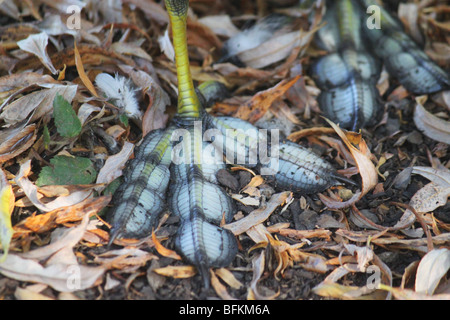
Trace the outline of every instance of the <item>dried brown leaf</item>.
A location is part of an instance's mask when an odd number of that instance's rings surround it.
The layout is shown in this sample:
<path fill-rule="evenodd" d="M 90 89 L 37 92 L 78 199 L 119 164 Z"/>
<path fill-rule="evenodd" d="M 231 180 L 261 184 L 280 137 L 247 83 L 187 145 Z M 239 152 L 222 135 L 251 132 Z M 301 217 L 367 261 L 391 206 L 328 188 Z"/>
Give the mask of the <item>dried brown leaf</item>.
<path fill-rule="evenodd" d="M 168 267 L 156 268 L 152 271 L 163 276 L 170 277 L 178 279 L 187 278 L 193 277 L 197 272 L 195 267 L 193 266 L 166 266 Z"/>
<path fill-rule="evenodd" d="M 301 76 L 297 76 L 293 78 L 288 80 L 283 80 L 275 86 L 266 90 L 260 92 L 255 95 L 244 105 L 239 108 L 234 116 L 250 122 L 253 123 L 260 119 L 269 109 L 274 101 L 282 96 Z"/>
<path fill-rule="evenodd" d="M 104 166 L 100 170 L 97 177 L 96 184 L 108 184 L 117 178 L 122 175 L 122 170 L 125 164 L 130 157 L 132 153 L 135 145 L 126 141 L 125 142 L 120 152 L 110 157 L 106 160 Z M 102 191 L 105 187 L 101 186 L 95 189 L 99 192 Z"/>
<path fill-rule="evenodd" d="M 244 285 L 238 280 L 235 277 L 228 269 L 224 268 L 220 268 L 216 270 L 215 269 L 215 274 L 219 277 L 231 287 L 235 289 L 239 289 L 243 287 Z"/>
<path fill-rule="evenodd" d="M 237 300 L 231 296 L 228 292 L 225 286 L 221 283 L 213 270 L 210 270 L 211 280 L 211 284 L 218 296 L 224 300 Z"/>
<path fill-rule="evenodd" d="M 155 247 L 159 254 L 160 254 L 163 256 L 171 258 L 177 260 L 182 260 L 182 259 L 175 251 L 165 248 L 160 242 L 156 236 L 154 232 L 152 232 L 152 240 L 155 245 Z"/>
<path fill-rule="evenodd" d="M 247 216 L 235 222 L 230 223 L 223 226 L 224 228 L 228 229 L 236 235 L 242 234 L 252 227 L 261 223 L 266 220 L 275 209 L 279 206 L 289 201 L 292 196 L 292 192 L 284 192 L 273 195 L 264 208 L 260 208 L 253 211 Z"/>
<path fill-rule="evenodd" d="M 414 113 L 414 121 L 418 129 L 422 131 L 425 135 L 434 140 L 448 144 L 450 144 L 450 122 L 439 118 L 428 112 L 422 105 L 418 97 L 415 102 L 417 102 Z"/>
<path fill-rule="evenodd" d="M 439 283 L 445 276 L 450 268 L 450 250 L 444 248 L 432 250 L 425 255 L 421 260 L 418 266 L 416 277 L 415 286 L 415 292 L 428 295 L 432 295 L 437 287 Z"/>
<path fill-rule="evenodd" d="M 0 132 L 0 164 L 16 157 L 25 151 L 32 146 L 36 139 L 36 125 L 33 124 L 26 126 L 24 124 L 17 126 L 6 129 Z"/>
<path fill-rule="evenodd" d="M 350 206 L 358 201 L 378 183 L 378 179 L 377 170 L 371 160 L 371 154 L 364 140 L 362 138 L 358 145 L 359 149 L 354 146 L 349 139 L 349 136 L 345 134 L 345 132 L 335 124 L 329 120 L 325 119 L 333 128 L 348 148 L 355 162 L 362 180 L 362 190 L 358 192 L 350 199 L 344 202 L 340 202 L 322 194 L 318 195 L 327 207 L 334 209 L 342 209 Z"/>
<path fill-rule="evenodd" d="M 48 36 L 46 32 L 42 32 L 38 34 L 32 34 L 27 38 L 23 40 L 17 42 L 18 47 L 25 51 L 33 54 L 37 56 L 44 66 L 53 74 L 57 74 L 58 72 L 53 65 L 51 60 L 48 55 L 46 49 L 48 42 Z"/>
<path fill-rule="evenodd" d="M 84 68 L 80 53 L 78 50 L 77 45 L 75 40 L 74 45 L 74 49 L 75 65 L 81 80 L 86 87 L 91 93 L 93 95 L 96 97 L 100 97 L 99 96 L 93 84 L 87 75 Z"/>

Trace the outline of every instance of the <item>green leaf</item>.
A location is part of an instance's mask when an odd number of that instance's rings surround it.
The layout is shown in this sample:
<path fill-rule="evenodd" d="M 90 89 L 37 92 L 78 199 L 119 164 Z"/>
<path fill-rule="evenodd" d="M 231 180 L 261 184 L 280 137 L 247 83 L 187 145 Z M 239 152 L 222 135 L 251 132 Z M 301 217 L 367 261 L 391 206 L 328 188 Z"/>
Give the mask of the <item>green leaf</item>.
<path fill-rule="evenodd" d="M 83 184 L 89 184 L 95 181 L 97 174 L 92 163 L 89 159 L 80 157 L 56 156 L 50 160 L 51 166 L 43 167 L 36 182 L 37 186 L 50 185 L 60 185 Z"/>
<path fill-rule="evenodd" d="M 128 127 L 129 121 L 128 122 L 128 118 L 125 114 L 121 114 L 119 117 L 120 121 L 126 126 L 124 127 Z"/>
<path fill-rule="evenodd" d="M 72 105 L 60 95 L 58 93 L 55 97 L 53 104 L 53 113 L 56 127 L 58 132 L 62 137 L 67 138 L 72 138 L 77 136 L 80 134 L 82 126 L 80 121 L 72 107 Z"/>
<path fill-rule="evenodd" d="M 12 187 L 8 182 L 4 173 L 0 168 L 0 243 L 4 254 L 0 258 L 0 262 L 3 262 L 6 258 L 8 252 L 11 239 L 14 232 L 12 227 L 11 220 L 11 215 L 13 211 L 14 207 L 15 199 Z"/>

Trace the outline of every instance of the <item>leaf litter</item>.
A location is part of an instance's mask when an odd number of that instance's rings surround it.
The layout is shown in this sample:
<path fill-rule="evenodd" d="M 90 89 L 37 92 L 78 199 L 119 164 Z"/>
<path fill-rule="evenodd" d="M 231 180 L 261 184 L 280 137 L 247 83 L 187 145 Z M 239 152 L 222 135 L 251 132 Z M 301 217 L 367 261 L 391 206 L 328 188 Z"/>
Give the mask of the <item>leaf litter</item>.
<path fill-rule="evenodd" d="M 154 1 L 129 0 L 118 3 L 114 10 L 106 6 L 88 6 L 78 1 L 26 1 L 5 0 L 0 9 L 6 15 L 3 26 L 0 60 L 0 219 L 1 276 L 19 281 L 14 289 L 0 286 L 0 297 L 8 299 L 108 299 L 137 298 L 160 299 L 217 297 L 224 299 L 448 299 L 449 246 L 450 242 L 448 121 L 450 106 L 447 91 L 428 97 L 413 97 L 387 76 L 379 84 L 386 102 L 384 116 L 380 123 L 356 133 L 349 132 L 322 118 L 315 99 L 319 91 L 307 73 L 310 62 L 317 54 L 311 40 L 320 22 L 320 7 L 313 6 L 307 10 L 286 10 L 302 24 L 302 29 L 282 31 L 281 37 L 271 39 L 239 54 L 246 67 L 219 61 L 224 42 L 255 18 L 244 14 L 241 5 L 228 3 L 222 7 L 212 0 L 207 9 L 194 1 L 188 23 L 189 44 L 194 81 L 220 80 L 232 91 L 231 97 L 215 103 L 207 110 L 213 114 L 233 115 L 265 127 L 269 122 L 277 123 L 289 139 L 309 147 L 331 162 L 343 175 L 356 181 L 359 187 L 336 186 L 319 195 L 306 196 L 278 188 L 249 168 L 234 166 L 223 180 L 238 208 L 234 221 L 225 226 L 235 234 L 239 242 L 239 256 L 229 267 L 211 270 L 212 288 L 207 292 L 201 291 L 195 268 L 185 264 L 174 250 L 173 237 L 177 220 L 168 213 L 164 214 L 153 234 L 144 239 L 120 239 L 108 248 L 109 228 L 105 215 L 114 187 L 135 147 L 149 131 L 165 127 L 174 112 L 176 79 L 167 15 L 162 5 Z M 424 33 L 419 28 L 445 28 L 445 21 L 436 20 L 436 7 L 424 0 L 422 5 L 410 2 L 399 6 L 399 15 L 414 38 L 445 44 L 439 33 Z M 126 78 L 136 100 L 138 111 L 128 112 L 123 104 L 106 98 L 94 79 L 101 73 Z M 81 29 L 69 29 L 64 7 L 70 3 L 83 7 Z M 430 55 L 448 61 L 444 46 L 436 45 L 426 49 Z M 254 14 L 274 10 L 272 5 L 262 8 L 253 3 L 249 8 Z M 23 14 L 38 24 L 18 23 Z M 316 10 L 313 21 L 305 19 L 311 10 Z"/>

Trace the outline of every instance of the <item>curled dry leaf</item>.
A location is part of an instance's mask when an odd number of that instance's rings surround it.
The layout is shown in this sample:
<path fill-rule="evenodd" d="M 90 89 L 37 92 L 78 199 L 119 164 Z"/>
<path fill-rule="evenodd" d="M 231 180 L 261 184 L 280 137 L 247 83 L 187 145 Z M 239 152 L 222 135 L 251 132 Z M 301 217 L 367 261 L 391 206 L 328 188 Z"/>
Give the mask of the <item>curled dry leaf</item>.
<path fill-rule="evenodd" d="M 335 124 L 329 120 L 325 119 L 333 128 L 348 148 L 355 162 L 362 180 L 362 191 L 356 192 L 352 198 L 344 202 L 340 202 L 322 194 L 319 194 L 319 197 L 326 206 L 332 209 L 340 209 L 348 207 L 360 200 L 360 199 L 378 183 L 378 179 L 377 170 L 371 160 L 371 154 L 364 140 L 361 138 L 358 144 L 359 149 L 354 146 L 350 140 L 350 139 L 354 139 L 354 135 L 349 136 L 340 128 Z"/>
<path fill-rule="evenodd" d="M 447 273 L 450 268 L 450 250 L 443 248 L 441 249 L 436 249 L 432 250 L 425 255 L 421 260 L 418 266 L 417 273 L 416 272 L 415 290 L 417 293 L 421 293 L 429 295 L 433 294 L 438 286 L 441 280 L 444 279 Z"/>
<path fill-rule="evenodd" d="M 152 232 L 152 240 L 158 253 L 165 257 L 168 257 L 176 260 L 180 260 L 182 259 L 175 251 L 165 248 L 160 242 L 156 236 L 154 232 Z"/>
<path fill-rule="evenodd" d="M 149 261 L 157 257 L 153 254 L 135 247 L 130 247 L 132 246 L 120 249 L 107 251 L 99 255 L 94 258 L 94 262 L 98 263 L 106 269 L 112 269 L 110 268 L 118 269 L 124 271 L 133 271 L 137 268 L 145 265 Z"/>
<path fill-rule="evenodd" d="M 236 235 L 242 234 L 242 233 L 266 220 L 275 209 L 279 206 L 289 201 L 292 196 L 292 192 L 284 192 L 273 195 L 265 207 L 254 210 L 250 214 L 243 218 L 235 222 L 230 223 L 223 226 L 224 228 L 228 229 Z"/>
<path fill-rule="evenodd" d="M 359 247 L 352 245 L 345 245 L 345 251 L 350 254 L 352 259 L 346 259 L 340 255 L 339 262 L 341 266 L 333 270 L 320 284 L 312 289 L 317 294 L 324 297 L 331 297 L 339 299 L 372 299 L 390 299 L 390 294 L 384 294 L 378 290 L 380 283 L 390 286 L 392 285 L 392 273 L 386 264 L 374 254 L 372 249 L 368 247 Z M 344 285 L 336 283 L 341 279 L 348 274 L 353 273 L 362 273 L 368 273 L 368 277 L 366 285 L 361 287 Z M 353 258 L 356 253 L 357 265 Z"/>
<path fill-rule="evenodd" d="M 98 184 L 108 184 L 117 178 L 122 175 L 122 170 L 125 164 L 130 157 L 132 153 L 134 148 L 134 144 L 125 141 L 121 151 L 113 156 L 108 157 L 104 165 L 100 170 L 96 182 Z M 99 192 L 103 190 L 105 186 L 100 186 L 95 189 Z"/>
<path fill-rule="evenodd" d="M 226 289 L 226 287 L 221 283 L 213 270 L 210 270 L 211 280 L 211 284 L 218 296 L 224 300 L 237 300 L 231 296 Z"/>
<path fill-rule="evenodd" d="M 99 96 L 93 84 L 87 75 L 84 68 L 80 53 L 79 53 L 76 42 L 75 40 L 74 45 L 74 49 L 75 65 L 81 80 L 86 87 L 91 93 L 93 95 L 96 97 L 100 97 Z"/>
<path fill-rule="evenodd" d="M 48 36 L 46 32 L 42 32 L 38 34 L 33 34 L 29 36 L 25 39 L 17 42 L 18 47 L 25 51 L 36 55 L 46 68 L 53 74 L 57 74 L 58 72 L 53 65 L 51 60 L 48 55 L 46 49 L 48 42 Z"/>
<path fill-rule="evenodd" d="M 414 121 L 417 128 L 422 131 L 425 135 L 434 140 L 448 144 L 450 144 L 450 122 L 437 117 L 427 111 L 420 102 L 419 96 L 416 100 L 417 103 L 414 112 Z"/>
<path fill-rule="evenodd" d="M 250 122 L 253 123 L 260 119 L 269 109 L 274 101 L 282 96 L 301 76 L 297 76 L 293 78 L 288 80 L 283 80 L 275 86 L 266 90 L 259 92 L 255 95 L 247 102 L 239 108 L 234 116 Z"/>
<path fill-rule="evenodd" d="M 33 124 L 26 126 L 24 122 L 23 124 L 6 129 L 0 132 L 0 164 L 14 158 L 22 153 L 32 146 L 36 139 L 36 126 L 37 125 Z"/>
<path fill-rule="evenodd" d="M 446 204 L 450 195 L 450 171 L 447 169 L 437 169 L 430 167 L 415 166 L 411 168 L 410 172 L 412 173 L 419 174 L 432 181 L 420 189 L 415 193 L 411 199 L 409 205 L 419 213 L 426 213 L 431 212 L 437 208 Z M 407 208 L 400 219 L 393 228 L 402 229 L 411 225 L 416 221 L 416 215 L 410 210 Z"/>
<path fill-rule="evenodd" d="M 264 271 L 265 259 L 264 254 L 265 256 L 265 251 L 263 251 L 256 255 L 252 259 L 252 265 L 253 275 L 252 280 L 250 284 L 250 288 L 248 288 L 248 292 L 247 297 L 250 300 L 270 300 L 274 299 L 278 296 L 278 292 L 271 296 L 265 296 L 260 293 L 258 287 L 258 283 Z"/>
<path fill-rule="evenodd" d="M 215 269 L 215 274 L 219 277 L 231 287 L 235 289 L 239 289 L 243 287 L 244 285 L 238 280 L 235 277 L 228 269 L 224 268 L 220 268 L 216 270 Z"/>

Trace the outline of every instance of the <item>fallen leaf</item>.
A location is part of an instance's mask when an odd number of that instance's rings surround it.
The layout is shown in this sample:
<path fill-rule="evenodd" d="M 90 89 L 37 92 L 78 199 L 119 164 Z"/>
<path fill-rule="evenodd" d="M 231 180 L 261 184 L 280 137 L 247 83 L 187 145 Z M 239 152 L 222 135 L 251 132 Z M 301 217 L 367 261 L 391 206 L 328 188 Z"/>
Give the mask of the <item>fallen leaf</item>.
<path fill-rule="evenodd" d="M 193 277 L 197 272 L 195 267 L 193 266 L 166 266 L 168 267 L 156 268 L 152 271 L 163 276 L 170 277 L 178 279 L 187 278 Z"/>
<path fill-rule="evenodd" d="M 265 296 L 260 293 L 258 287 L 258 283 L 262 276 L 264 271 L 265 258 L 264 257 L 264 250 L 262 252 L 252 258 L 252 266 L 253 274 L 251 282 L 249 289 L 248 287 L 247 299 L 252 300 L 271 300 L 276 298 L 280 293 L 276 293 L 271 296 Z"/>
<path fill-rule="evenodd" d="M 28 149 L 32 146 L 36 139 L 36 125 L 32 124 L 27 126 L 23 123 L 6 129 L 0 132 L 0 164 L 16 157 Z"/>
<path fill-rule="evenodd" d="M 260 201 L 257 199 L 251 196 L 248 196 L 246 197 L 240 194 L 232 194 L 231 197 L 235 200 L 241 202 L 243 205 L 248 206 L 258 206 L 260 205 Z"/>
<path fill-rule="evenodd" d="M 225 286 L 221 283 L 216 275 L 213 270 L 210 270 L 211 280 L 211 285 L 219 297 L 223 299 L 224 300 L 237 300 L 231 296 L 227 291 Z"/>
<path fill-rule="evenodd" d="M 259 92 L 255 95 L 247 102 L 238 109 L 234 116 L 253 123 L 260 119 L 267 111 L 275 100 L 281 97 L 301 76 L 297 76 L 293 78 L 288 80 L 283 80 L 273 87 L 263 91 Z"/>
<path fill-rule="evenodd" d="M 58 83 L 49 75 L 43 75 L 38 73 L 32 72 L 25 72 L 21 73 L 16 73 L 0 77 L 0 98 L 6 98 L 13 95 L 15 93 L 29 87 L 38 86 L 42 84 L 49 83 Z"/>
<path fill-rule="evenodd" d="M 346 201 L 340 202 L 322 194 L 319 194 L 319 197 L 326 206 L 332 209 L 340 209 L 348 207 L 357 202 L 378 183 L 378 175 L 375 166 L 371 160 L 371 154 L 364 140 L 362 138 L 358 145 L 359 149 L 354 146 L 350 141 L 349 138 L 342 129 L 326 118 L 325 119 L 333 128 L 347 147 L 355 161 L 357 167 L 362 181 L 362 191 L 356 192 L 352 198 Z"/>
<path fill-rule="evenodd" d="M 54 228 L 59 224 L 70 223 L 80 221 L 84 215 L 94 216 L 110 202 L 112 196 L 101 196 L 103 197 L 92 198 L 88 198 L 81 202 L 70 206 L 66 206 L 38 215 L 34 214 L 24 219 L 15 225 L 14 224 L 15 236 L 18 236 L 24 233 L 31 231 L 38 234 L 41 233 L 46 232 Z M 88 231 L 93 232 L 93 229 Z"/>
<path fill-rule="evenodd" d="M 417 128 L 422 131 L 425 135 L 434 140 L 448 144 L 450 144 L 450 122 L 439 118 L 428 112 L 422 105 L 418 97 L 415 102 L 417 102 L 414 113 L 414 121 Z"/>
<path fill-rule="evenodd" d="M 228 269 L 224 268 L 220 268 L 216 270 L 215 269 L 215 274 L 219 277 L 231 287 L 235 289 L 239 289 L 243 287 L 244 285 L 238 280 L 235 277 Z"/>
<path fill-rule="evenodd" d="M 51 166 L 43 167 L 36 182 L 37 186 L 52 185 L 88 184 L 94 182 L 97 174 L 92 162 L 87 158 L 79 157 L 55 156 L 50 160 Z"/>
<path fill-rule="evenodd" d="M 447 169 L 437 169 L 430 167 L 414 166 L 416 167 L 411 167 L 410 173 L 419 174 L 431 181 L 431 182 L 420 189 L 411 197 L 409 205 L 419 213 L 425 213 L 430 212 L 441 206 L 444 206 L 447 202 L 450 195 L 450 171 Z M 403 229 L 413 224 L 416 220 L 416 216 L 411 210 L 407 209 L 397 223 L 392 227 L 394 228 Z"/>
<path fill-rule="evenodd" d="M 133 152 L 134 146 L 132 143 L 125 141 L 123 146 L 120 152 L 110 157 L 106 160 L 104 166 L 100 170 L 97 176 L 96 184 L 106 184 L 106 185 L 110 183 L 117 178 L 122 175 L 122 170 Z M 100 186 L 95 189 L 100 192 L 106 187 Z"/>
<path fill-rule="evenodd" d="M 438 185 L 445 188 L 450 187 L 450 171 L 447 169 L 437 169 L 430 167 L 418 166 L 414 166 L 411 173 L 418 174 L 419 174 Z"/>
<path fill-rule="evenodd" d="M 74 55 L 76 68 L 81 80 L 86 87 L 91 93 L 93 95 L 98 98 L 99 96 L 94 86 L 89 78 L 86 73 L 84 68 L 80 53 L 78 50 L 77 45 L 75 40 L 74 45 Z"/>
<path fill-rule="evenodd" d="M 111 49 L 120 54 L 134 56 L 151 61 L 153 60 L 151 56 L 143 49 L 138 45 L 134 43 L 118 42 L 116 42 L 111 45 Z"/>
<path fill-rule="evenodd" d="M 3 111 L 0 115 L 0 119 L 2 119 L 9 124 L 16 124 L 26 119 L 31 115 L 29 121 L 31 122 L 42 117 L 43 116 L 52 112 L 53 110 L 53 102 L 57 94 L 63 95 L 64 99 L 71 103 L 75 96 L 78 86 L 76 85 L 43 84 L 41 85 L 44 89 L 27 94 L 16 100 L 3 108 Z"/>
<path fill-rule="evenodd" d="M 418 266 L 416 275 L 415 288 L 415 292 L 429 295 L 433 295 L 438 285 L 442 279 L 445 279 L 445 276 L 450 268 L 450 250 L 444 248 L 432 250 L 425 255 L 421 260 Z"/>
<path fill-rule="evenodd" d="M 98 263 L 106 269 L 110 269 L 112 268 L 120 270 L 123 272 L 134 272 L 138 268 L 144 266 L 149 261 L 153 259 L 157 258 L 154 254 L 140 249 L 136 247 L 130 247 L 125 247 L 121 249 L 115 250 L 110 250 L 99 255 L 94 258 L 94 262 Z"/>
<path fill-rule="evenodd" d="M 156 249 L 158 253 L 165 257 L 168 257 L 177 260 L 182 260 L 182 259 L 175 251 L 165 248 L 159 241 L 156 236 L 154 232 L 152 232 L 152 239 Z"/>
<path fill-rule="evenodd" d="M 19 48 L 25 51 L 33 54 L 37 56 L 44 66 L 53 74 L 57 74 L 58 72 L 53 65 L 51 60 L 48 55 L 46 49 L 48 42 L 48 36 L 46 32 L 42 32 L 38 34 L 32 34 L 27 38 L 23 40 L 16 42 Z"/>
<path fill-rule="evenodd" d="M 288 237 L 299 240 L 303 239 L 314 238 L 324 238 L 326 242 L 331 240 L 332 231 L 325 229 L 304 230 L 300 230 L 285 228 L 281 228 L 278 232 L 280 235 Z"/>
<path fill-rule="evenodd" d="M 419 26 L 419 12 L 420 8 L 418 3 L 400 3 L 398 7 L 398 17 L 403 23 L 408 34 L 418 43 L 423 43 L 423 38 L 422 33 Z"/>
<path fill-rule="evenodd" d="M 141 9 L 150 19 L 155 21 L 161 25 L 167 25 L 169 21 L 169 18 L 167 12 L 163 9 L 161 5 L 152 1 L 132 0 L 125 0 L 122 2 L 132 4 Z"/>
<path fill-rule="evenodd" d="M 418 190 L 410 200 L 410 204 L 417 212 L 424 213 L 430 212 L 441 206 L 445 205 L 450 194 L 450 187 L 443 187 L 434 183 L 435 182 L 430 182 L 422 188 Z"/>
<path fill-rule="evenodd" d="M 292 196 L 292 192 L 281 192 L 283 193 L 274 194 L 270 199 L 267 204 L 264 208 L 259 208 L 253 211 L 245 217 L 235 222 L 230 223 L 222 226 L 237 235 L 241 234 L 245 232 L 252 227 L 259 224 L 267 219 L 274 210 L 279 206 L 289 201 Z"/>

